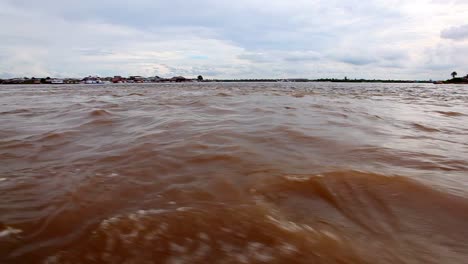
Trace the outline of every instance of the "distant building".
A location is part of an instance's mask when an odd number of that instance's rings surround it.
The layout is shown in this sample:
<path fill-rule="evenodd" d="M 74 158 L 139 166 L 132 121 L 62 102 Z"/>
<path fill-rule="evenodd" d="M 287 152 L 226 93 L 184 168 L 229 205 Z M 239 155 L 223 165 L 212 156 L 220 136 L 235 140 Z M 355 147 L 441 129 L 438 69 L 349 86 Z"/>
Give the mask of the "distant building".
<path fill-rule="evenodd" d="M 62 79 L 54 78 L 53 80 L 52 78 L 50 83 L 53 84 L 64 84 L 64 80 Z"/>
<path fill-rule="evenodd" d="M 114 83 L 124 83 L 126 82 L 126 78 L 124 78 L 121 76 L 114 76 L 111 81 Z"/>
<path fill-rule="evenodd" d="M 68 79 L 64 79 L 64 83 L 67 84 L 76 84 L 80 83 L 80 80 L 75 78 L 66 78 Z"/>
<path fill-rule="evenodd" d="M 153 77 L 146 78 L 146 82 L 162 82 L 166 80 L 158 76 L 155 76 Z"/>
<path fill-rule="evenodd" d="M 136 83 L 141 83 L 145 82 L 145 78 L 141 76 L 130 76 L 129 78 L 129 82 Z"/>
<path fill-rule="evenodd" d="M 89 76 L 85 78 L 84 78 L 82 82 L 85 84 L 101 84 L 104 82 L 99 78 L 101 77 L 95 76 Z"/>
<path fill-rule="evenodd" d="M 11 79 L 3 80 L 3 83 L 6 84 L 24 84 L 27 80 L 27 78 L 13 78 Z"/>

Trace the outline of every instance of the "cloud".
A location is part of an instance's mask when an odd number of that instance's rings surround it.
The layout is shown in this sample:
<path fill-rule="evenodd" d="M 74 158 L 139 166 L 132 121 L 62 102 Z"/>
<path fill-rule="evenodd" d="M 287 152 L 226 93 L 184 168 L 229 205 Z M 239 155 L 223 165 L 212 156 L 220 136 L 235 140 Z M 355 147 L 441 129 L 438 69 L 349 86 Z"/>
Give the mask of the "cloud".
<path fill-rule="evenodd" d="M 108 50 L 96 48 L 84 48 L 82 49 L 77 49 L 78 52 L 83 55 L 88 56 L 95 56 L 110 55 L 114 54 L 113 52 Z"/>
<path fill-rule="evenodd" d="M 72 1 L 50 0 L 0 0 L 0 72 L 4 76 L 27 76 L 31 75 L 78 76 L 93 74 L 106 75 L 136 74 L 141 75 L 203 75 L 209 78 L 225 78 L 306 77 L 310 78 L 354 76 L 365 78 L 443 78 L 448 68 L 460 69 L 467 68 L 468 62 L 453 54 L 467 47 L 465 32 L 467 25 L 449 29 L 447 25 L 464 25 L 468 16 L 468 7 L 465 0 L 442 1 L 436 0 L 347 0 L 248 0 L 228 1 L 206 0 L 192 1 L 134 0 L 131 4 L 125 0 L 90 0 Z M 426 23 L 429 16 L 432 23 Z"/>
<path fill-rule="evenodd" d="M 249 53 L 244 53 L 239 55 L 238 58 L 242 60 L 245 60 L 256 63 L 264 63 L 273 62 L 278 59 L 270 54 L 262 53 L 257 53 L 247 52 Z"/>
<path fill-rule="evenodd" d="M 293 62 L 312 62 L 317 61 L 322 59 L 323 57 L 320 53 L 312 51 L 306 51 L 302 52 L 291 52 L 284 57 L 285 62 L 286 61 Z"/>
<path fill-rule="evenodd" d="M 339 60 L 345 63 L 351 64 L 354 65 L 366 65 L 374 63 L 378 60 L 375 59 L 370 57 L 349 56 L 346 56 L 339 59 Z"/>
<path fill-rule="evenodd" d="M 428 69 L 435 70 L 439 70 L 443 71 L 447 74 L 449 71 L 466 69 L 468 72 L 468 68 L 466 62 L 466 56 L 463 55 L 468 53 L 468 46 L 461 43 L 443 43 L 425 50 L 426 55 L 423 61 L 424 66 L 423 67 Z M 462 67 L 453 67 L 453 65 L 462 65 Z"/>
<path fill-rule="evenodd" d="M 452 27 L 445 29 L 441 32 L 441 37 L 446 39 L 459 40 L 463 40 L 468 39 L 468 24 L 464 25 L 456 27 Z"/>

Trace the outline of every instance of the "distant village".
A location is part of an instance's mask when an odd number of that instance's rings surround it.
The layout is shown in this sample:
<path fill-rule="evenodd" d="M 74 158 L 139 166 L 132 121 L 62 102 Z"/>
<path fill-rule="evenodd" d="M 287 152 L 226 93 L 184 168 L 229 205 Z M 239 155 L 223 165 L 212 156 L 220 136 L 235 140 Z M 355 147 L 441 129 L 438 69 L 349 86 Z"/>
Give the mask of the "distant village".
<path fill-rule="evenodd" d="M 83 78 L 52 78 L 48 77 L 44 78 L 36 78 L 34 77 L 30 78 L 26 77 L 22 78 L 0 79 L 0 84 L 100 84 L 123 83 L 146 83 L 185 82 L 190 82 L 203 81 L 203 77 L 199 76 L 195 79 L 191 79 L 180 76 L 169 78 L 162 78 L 158 76 L 152 77 L 133 76 L 125 77 L 119 76 L 109 77 L 90 76 Z"/>
<path fill-rule="evenodd" d="M 194 82 L 341 82 L 364 83 L 424 83 L 447 84 L 468 84 L 468 75 L 457 78 L 458 73 L 454 72 L 452 74 L 452 79 L 444 81 L 420 80 L 409 80 L 357 79 L 353 79 L 345 77 L 343 79 L 337 78 L 327 78 L 315 79 L 299 78 L 277 79 L 205 79 L 200 75 L 196 78 L 187 78 L 182 76 L 178 76 L 170 78 L 162 78 L 158 76 L 151 77 L 135 76 L 124 77 L 120 76 L 108 77 L 90 76 L 83 78 L 50 78 L 52 77 L 41 78 L 29 77 L 5 79 L 0 79 L 0 84 L 18 84 L 16 85 L 27 84 L 104 84 L 143 83 L 171 83 Z"/>
<path fill-rule="evenodd" d="M 391 80 L 371 79 L 373 80 L 365 79 L 349 79 L 346 77 L 342 79 L 333 78 L 319 79 L 296 78 L 278 79 L 204 79 L 201 75 L 196 78 L 187 78 L 182 76 L 178 76 L 170 78 L 162 78 L 158 76 L 152 77 L 134 76 L 124 77 L 120 76 L 108 77 L 90 76 L 83 78 L 50 78 L 52 77 L 41 78 L 29 77 L 5 79 L 0 79 L 0 84 L 17 84 L 15 85 L 28 84 L 105 84 L 144 83 L 170 83 L 193 82 L 354 82 L 397 83 L 428 83 L 433 81 L 417 80 Z"/>

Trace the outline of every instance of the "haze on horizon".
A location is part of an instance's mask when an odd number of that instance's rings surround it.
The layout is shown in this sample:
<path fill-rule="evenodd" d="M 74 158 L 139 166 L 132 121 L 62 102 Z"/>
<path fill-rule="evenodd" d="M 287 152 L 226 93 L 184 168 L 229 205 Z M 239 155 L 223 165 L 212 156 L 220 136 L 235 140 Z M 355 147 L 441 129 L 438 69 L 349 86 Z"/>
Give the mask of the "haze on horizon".
<path fill-rule="evenodd" d="M 296 0 L 292 1 L 270 0 L 254 0 L 220 1 L 212 0 L 184 1 L 136 0 L 132 1 L 114 0 L 93 1 L 89 0 L 72 1 L 62 0 L 0 0 L 0 78 L 27 76 L 79 77 L 94 74 L 105 76 L 120 75 L 171 76 L 176 75 L 195 76 L 200 74 L 209 78 L 274 78 L 297 77 L 313 78 L 328 77 L 412 79 L 448 79 L 452 71 L 458 71 L 461 75 L 468 72 L 468 0 L 416 0 L 412 1 L 392 0 Z"/>

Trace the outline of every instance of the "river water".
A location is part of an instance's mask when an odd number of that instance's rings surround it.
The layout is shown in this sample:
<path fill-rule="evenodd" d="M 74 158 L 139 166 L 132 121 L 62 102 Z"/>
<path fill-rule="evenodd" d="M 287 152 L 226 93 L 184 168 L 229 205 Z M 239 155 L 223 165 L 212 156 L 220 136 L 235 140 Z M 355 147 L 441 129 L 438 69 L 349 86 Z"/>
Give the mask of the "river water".
<path fill-rule="evenodd" d="M 0 86 L 0 263 L 468 263 L 468 86 L 420 84 L 249 83 L 190 83 L 182 84 L 35 86 Z"/>

